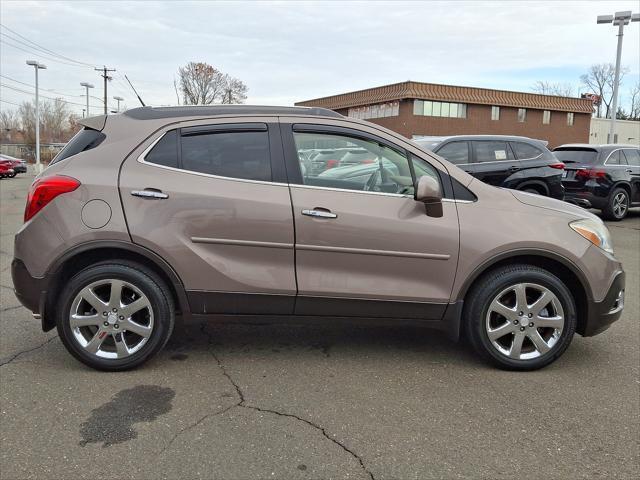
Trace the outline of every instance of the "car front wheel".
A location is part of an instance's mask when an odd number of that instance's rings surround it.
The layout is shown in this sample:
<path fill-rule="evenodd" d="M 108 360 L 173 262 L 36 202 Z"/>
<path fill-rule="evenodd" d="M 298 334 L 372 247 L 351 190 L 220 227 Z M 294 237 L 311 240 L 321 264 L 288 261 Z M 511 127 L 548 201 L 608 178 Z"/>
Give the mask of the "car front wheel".
<path fill-rule="evenodd" d="M 548 271 L 529 265 L 515 265 L 494 270 L 480 279 L 468 296 L 465 308 L 466 332 L 473 346 L 481 355 L 499 367 L 514 370 L 534 370 L 546 366 L 562 355 L 572 340 L 576 327 L 576 309 L 572 295 L 562 281 Z"/>
<path fill-rule="evenodd" d="M 172 297 L 163 281 L 153 273 L 136 264 L 128 263 L 117 264 L 109 262 L 89 267 L 79 272 L 69 281 L 60 298 L 57 310 L 57 326 L 58 332 L 67 350 L 80 361 L 96 369 L 114 371 L 130 369 L 139 366 L 163 348 L 172 333 L 174 321 L 174 309 Z"/>

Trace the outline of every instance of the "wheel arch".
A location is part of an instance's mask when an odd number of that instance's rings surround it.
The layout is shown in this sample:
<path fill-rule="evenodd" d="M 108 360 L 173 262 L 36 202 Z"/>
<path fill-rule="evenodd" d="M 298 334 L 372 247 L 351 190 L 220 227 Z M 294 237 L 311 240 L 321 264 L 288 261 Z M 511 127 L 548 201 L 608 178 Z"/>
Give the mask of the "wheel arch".
<path fill-rule="evenodd" d="M 525 180 L 517 185 L 516 190 L 522 190 L 529 187 L 536 188 L 542 195 L 549 196 L 549 189 L 545 182 L 541 180 Z"/>
<path fill-rule="evenodd" d="M 577 325 L 576 332 L 582 335 L 585 331 L 587 320 L 589 316 L 589 305 L 592 301 L 592 293 L 585 277 L 577 266 L 564 257 L 549 251 L 539 250 L 518 250 L 499 254 L 487 260 L 475 268 L 471 274 L 464 282 L 457 295 L 458 300 L 464 300 L 477 280 L 489 272 L 506 265 L 521 264 L 532 265 L 546 270 L 555 275 L 564 283 L 574 296 L 577 312 Z"/>
<path fill-rule="evenodd" d="M 107 260 L 126 260 L 138 263 L 143 266 L 149 268 L 165 282 L 170 291 L 178 311 L 176 313 L 186 316 L 190 314 L 189 307 L 184 286 L 180 278 L 173 268 L 161 257 L 147 248 L 134 244 L 122 241 L 95 241 L 79 245 L 68 250 L 53 262 L 46 275 L 49 279 L 48 283 L 50 287 L 47 291 L 41 311 L 42 316 L 43 330 L 47 331 L 55 327 L 56 301 L 67 280 L 81 270 L 93 264 Z"/>

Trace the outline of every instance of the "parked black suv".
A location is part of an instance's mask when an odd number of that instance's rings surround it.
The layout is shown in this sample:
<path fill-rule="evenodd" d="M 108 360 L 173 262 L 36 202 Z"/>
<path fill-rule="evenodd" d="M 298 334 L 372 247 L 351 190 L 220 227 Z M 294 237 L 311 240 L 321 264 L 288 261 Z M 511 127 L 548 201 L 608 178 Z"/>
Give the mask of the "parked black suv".
<path fill-rule="evenodd" d="M 525 137 L 492 135 L 470 135 L 468 136 L 430 137 L 415 139 L 414 141 L 456 165 L 477 178 L 489 184 L 534 193 L 563 200 L 564 190 L 561 179 L 564 166 L 546 147 L 546 142 Z"/>
<path fill-rule="evenodd" d="M 558 159 L 566 164 L 563 182 L 565 189 L 565 200 L 587 208 L 595 208 L 600 209 L 605 217 L 611 220 L 622 220 L 627 214 L 629 207 L 640 206 L 640 150 L 637 146 L 623 145 L 605 145 L 569 144 L 560 146 L 554 149 L 554 153 Z"/>

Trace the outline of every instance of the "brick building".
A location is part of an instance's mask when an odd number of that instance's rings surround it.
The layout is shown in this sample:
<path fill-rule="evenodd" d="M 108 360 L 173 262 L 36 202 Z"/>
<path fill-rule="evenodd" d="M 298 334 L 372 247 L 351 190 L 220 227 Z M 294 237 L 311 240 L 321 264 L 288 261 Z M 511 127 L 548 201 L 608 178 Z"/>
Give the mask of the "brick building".
<path fill-rule="evenodd" d="M 297 102 L 296 106 L 314 106 L 332 109 L 346 116 L 363 119 L 379 124 L 408 137 L 472 134 L 495 134 L 518 135 L 547 140 L 551 148 L 564 143 L 588 143 L 593 106 L 590 100 L 585 99 L 468 87 L 452 86 L 409 81 L 395 84 L 305 101 Z"/>

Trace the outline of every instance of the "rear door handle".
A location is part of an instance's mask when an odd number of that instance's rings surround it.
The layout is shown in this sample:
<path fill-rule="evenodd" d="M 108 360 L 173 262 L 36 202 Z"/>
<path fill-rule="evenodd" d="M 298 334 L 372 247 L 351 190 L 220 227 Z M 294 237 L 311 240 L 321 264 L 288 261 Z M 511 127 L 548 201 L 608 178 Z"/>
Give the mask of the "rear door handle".
<path fill-rule="evenodd" d="M 333 219 L 337 218 L 337 214 L 332 213 L 330 210 L 324 209 L 317 208 L 313 209 L 306 209 L 302 210 L 302 214 L 308 216 L 319 218 Z"/>
<path fill-rule="evenodd" d="M 165 199 L 169 198 L 169 195 L 162 192 L 162 191 L 155 189 L 146 189 L 142 190 L 137 190 L 131 191 L 131 195 L 134 196 L 150 199 Z"/>
<path fill-rule="evenodd" d="M 509 169 L 512 172 L 518 171 L 521 168 L 517 166 L 510 166 Z"/>

